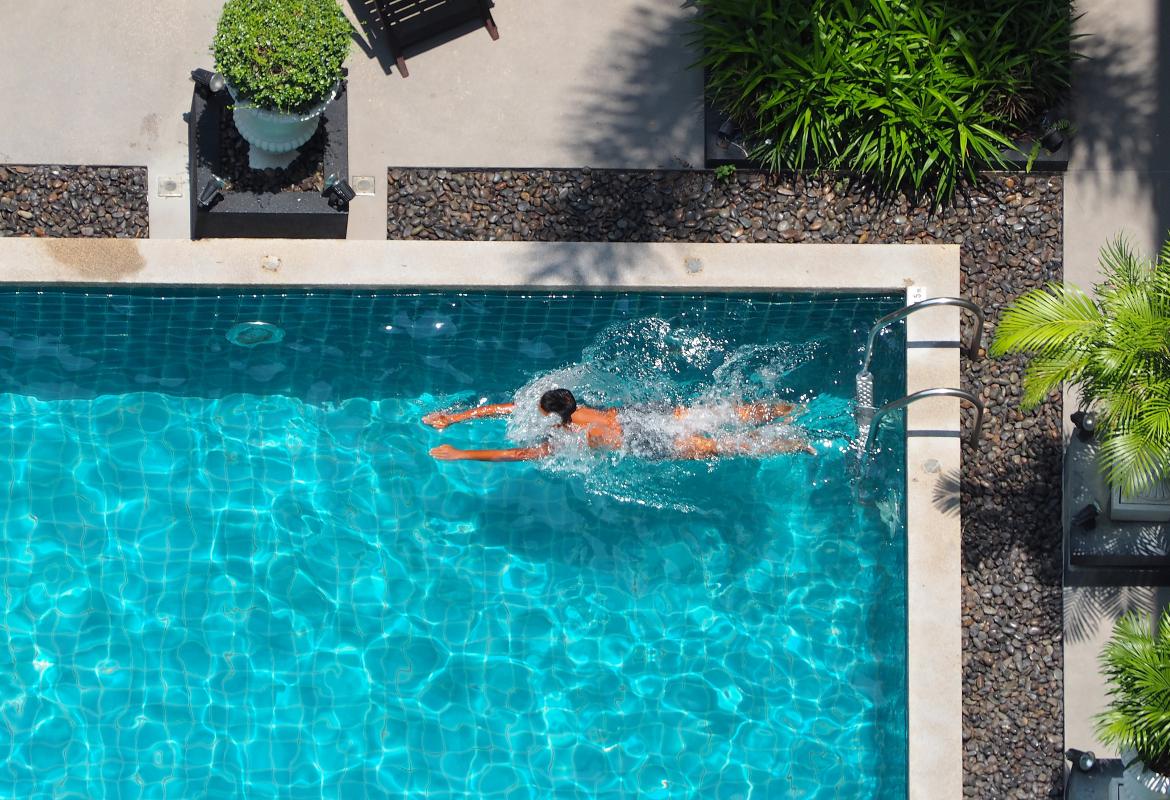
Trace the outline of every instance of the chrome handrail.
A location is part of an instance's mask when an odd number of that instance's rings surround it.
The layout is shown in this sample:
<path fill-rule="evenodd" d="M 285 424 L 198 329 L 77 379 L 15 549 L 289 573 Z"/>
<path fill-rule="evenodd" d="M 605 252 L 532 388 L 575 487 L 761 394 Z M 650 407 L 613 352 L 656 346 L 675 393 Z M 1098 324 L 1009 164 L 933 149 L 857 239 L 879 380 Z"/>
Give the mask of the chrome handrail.
<path fill-rule="evenodd" d="M 873 354 L 873 349 L 877 334 L 886 326 L 920 309 L 936 306 L 956 306 L 972 312 L 976 319 L 976 327 L 972 340 L 966 349 L 968 358 L 975 358 L 978 354 L 984 322 L 984 315 L 980 308 L 972 302 L 963 298 L 951 297 L 934 297 L 904 307 L 884 316 L 875 322 L 869 334 L 861 374 L 868 374 Z"/>
<path fill-rule="evenodd" d="M 897 400 L 892 401 L 884 405 L 874 413 L 866 436 L 862 452 L 868 452 L 876 432 L 884 416 L 890 412 L 906 406 L 918 400 L 933 397 L 956 397 L 962 400 L 966 400 L 973 405 L 976 411 L 976 420 L 969 442 L 973 447 L 978 441 L 984 415 L 984 408 L 981 402 L 972 394 L 964 390 L 952 388 L 934 388 L 915 392 Z"/>

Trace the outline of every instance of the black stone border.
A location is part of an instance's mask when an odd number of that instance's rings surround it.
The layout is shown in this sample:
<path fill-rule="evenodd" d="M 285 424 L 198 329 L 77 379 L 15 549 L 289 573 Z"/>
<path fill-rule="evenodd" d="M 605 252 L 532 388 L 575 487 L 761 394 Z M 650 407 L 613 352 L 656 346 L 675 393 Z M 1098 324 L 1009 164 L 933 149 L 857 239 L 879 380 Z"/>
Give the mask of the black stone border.
<path fill-rule="evenodd" d="M 149 236 L 147 168 L 138 166 L 63 165 L 56 164 L 0 164 L 0 236 L 29 236 L 59 238 L 145 238 Z"/>
<path fill-rule="evenodd" d="M 317 192 L 279 192 L 223 191 L 209 209 L 198 206 L 200 192 L 212 174 L 220 171 L 220 119 L 231 100 L 227 91 L 212 93 L 197 84 L 193 91 L 189 123 L 190 195 L 192 238 L 345 238 L 348 224 L 348 206 L 337 203 Z M 348 95 L 344 80 L 336 98 L 321 116 L 326 130 L 323 173 L 326 177 L 333 173 L 348 181 Z"/>

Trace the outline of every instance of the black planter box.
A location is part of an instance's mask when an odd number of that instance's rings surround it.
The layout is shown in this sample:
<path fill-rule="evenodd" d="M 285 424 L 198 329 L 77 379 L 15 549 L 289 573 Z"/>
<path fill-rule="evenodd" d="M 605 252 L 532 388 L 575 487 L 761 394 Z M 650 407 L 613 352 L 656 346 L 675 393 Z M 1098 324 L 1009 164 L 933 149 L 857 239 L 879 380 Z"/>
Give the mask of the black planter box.
<path fill-rule="evenodd" d="M 212 174 L 221 174 L 219 122 L 231 100 L 227 91 L 213 93 L 196 84 L 189 119 L 189 157 L 190 161 L 192 238 L 346 238 L 349 207 L 317 192 L 290 191 L 280 193 L 222 190 L 216 200 L 206 209 L 197 205 L 200 193 Z M 326 129 L 323 173 L 348 180 L 348 123 L 346 86 L 343 81 L 336 98 L 323 113 L 321 123 Z"/>
<path fill-rule="evenodd" d="M 726 115 L 719 111 L 709 101 L 704 103 L 705 113 L 705 167 L 712 168 L 728 164 L 749 169 L 757 168 L 757 164 L 749 160 L 742 142 L 733 141 L 720 134 L 720 129 L 728 119 Z M 1061 147 L 1052 153 L 1041 147 L 1031 167 L 1035 171 L 1067 171 L 1070 152 L 1067 136 Z M 1027 165 L 1032 143 L 1020 141 L 1015 149 L 1001 151 L 1005 166 L 989 165 L 983 168 L 993 170 L 1014 169 L 1023 171 Z"/>

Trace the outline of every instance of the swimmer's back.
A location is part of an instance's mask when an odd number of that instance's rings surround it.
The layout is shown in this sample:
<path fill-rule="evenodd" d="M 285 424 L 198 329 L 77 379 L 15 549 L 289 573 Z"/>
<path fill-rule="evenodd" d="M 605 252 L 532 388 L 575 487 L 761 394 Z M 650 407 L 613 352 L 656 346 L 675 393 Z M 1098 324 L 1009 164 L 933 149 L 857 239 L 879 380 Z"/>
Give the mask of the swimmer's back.
<path fill-rule="evenodd" d="M 618 418 L 618 409 L 597 409 L 579 406 L 572 414 L 572 424 L 585 429 L 589 446 L 604 449 L 620 449 L 623 442 L 623 430 Z"/>

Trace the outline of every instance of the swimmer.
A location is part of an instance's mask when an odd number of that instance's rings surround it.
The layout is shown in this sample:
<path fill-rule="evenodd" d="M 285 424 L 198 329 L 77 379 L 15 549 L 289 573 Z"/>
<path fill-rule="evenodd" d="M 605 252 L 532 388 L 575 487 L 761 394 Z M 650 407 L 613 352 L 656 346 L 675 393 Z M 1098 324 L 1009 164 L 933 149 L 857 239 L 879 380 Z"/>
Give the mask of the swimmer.
<path fill-rule="evenodd" d="M 639 431 L 628 435 L 622 424 L 621 409 L 596 409 L 578 405 L 570 390 L 559 388 L 544 392 L 539 401 L 540 411 L 546 416 L 554 414 L 560 418 L 560 425 L 584 431 L 589 447 L 615 451 L 625 446 L 633 453 L 652 459 L 705 459 L 726 456 L 805 452 L 815 455 L 816 451 L 806 442 L 800 440 L 722 439 L 699 435 L 676 436 L 668 431 Z M 471 460 L 501 462 L 538 460 L 552 454 L 552 444 L 546 442 L 533 447 L 481 450 L 461 450 L 445 444 L 434 448 L 429 453 L 438 460 Z M 507 416 L 514 412 L 514 403 L 486 405 L 459 412 L 434 412 L 423 417 L 421 422 L 441 430 L 452 424 L 475 419 Z M 797 408 L 789 403 L 761 404 L 733 406 L 738 421 L 747 424 L 763 424 L 789 415 Z M 670 412 L 677 419 L 686 418 L 693 410 L 689 408 L 679 407 Z"/>

